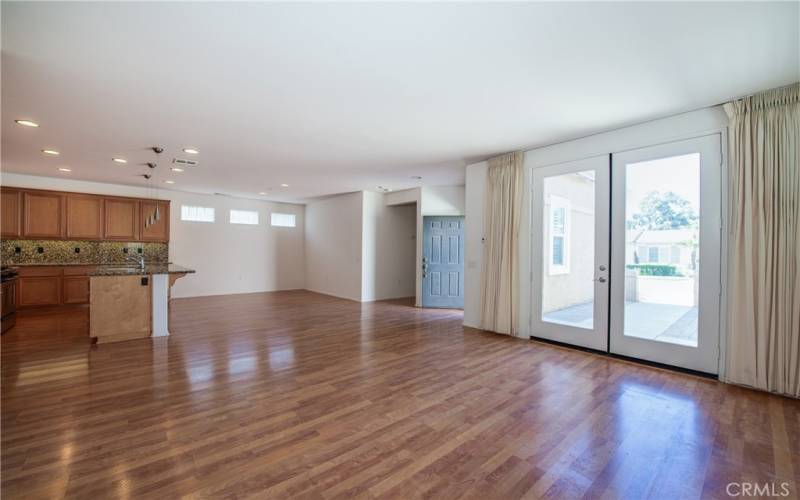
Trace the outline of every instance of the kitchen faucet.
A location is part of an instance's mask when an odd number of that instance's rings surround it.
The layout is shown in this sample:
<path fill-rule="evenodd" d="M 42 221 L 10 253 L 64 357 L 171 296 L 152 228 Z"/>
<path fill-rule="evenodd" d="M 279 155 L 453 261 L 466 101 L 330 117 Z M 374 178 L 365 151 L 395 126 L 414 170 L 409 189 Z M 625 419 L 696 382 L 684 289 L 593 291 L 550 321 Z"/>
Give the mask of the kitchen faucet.
<path fill-rule="evenodd" d="M 143 255 L 127 255 L 126 257 L 126 261 L 131 261 L 136 262 L 139 266 L 140 270 L 144 271 L 145 265 L 145 260 Z"/>

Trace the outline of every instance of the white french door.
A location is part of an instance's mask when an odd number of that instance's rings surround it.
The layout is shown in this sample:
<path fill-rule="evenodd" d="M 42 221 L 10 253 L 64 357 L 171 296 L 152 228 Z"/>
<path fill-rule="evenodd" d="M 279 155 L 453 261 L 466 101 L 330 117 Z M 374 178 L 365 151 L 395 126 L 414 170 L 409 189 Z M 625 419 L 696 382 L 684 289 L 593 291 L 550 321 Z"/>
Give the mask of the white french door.
<path fill-rule="evenodd" d="M 715 134 L 535 169 L 532 176 L 532 291 L 531 328 L 532 336 L 708 373 L 717 373 L 719 338 L 721 195 L 721 135 Z"/>
<path fill-rule="evenodd" d="M 721 181 L 721 136 L 716 134 L 612 154 L 612 255 L 610 352 L 713 374 L 718 372 L 720 286 Z"/>
<path fill-rule="evenodd" d="M 609 156 L 602 156 L 535 169 L 532 178 L 532 292 L 533 304 L 530 330 L 538 337 L 588 348 L 606 351 L 608 344 L 609 248 Z"/>

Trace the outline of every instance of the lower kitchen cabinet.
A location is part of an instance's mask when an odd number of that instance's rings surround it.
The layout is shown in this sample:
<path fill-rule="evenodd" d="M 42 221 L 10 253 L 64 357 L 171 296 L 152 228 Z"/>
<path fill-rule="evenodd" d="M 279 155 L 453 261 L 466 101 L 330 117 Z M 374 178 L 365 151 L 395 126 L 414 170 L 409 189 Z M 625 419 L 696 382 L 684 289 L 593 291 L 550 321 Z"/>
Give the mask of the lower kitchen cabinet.
<path fill-rule="evenodd" d="M 36 276 L 32 277 L 22 277 L 18 278 L 18 305 L 21 307 L 31 306 L 58 305 L 61 303 L 61 278 L 58 276 Z"/>
<path fill-rule="evenodd" d="M 65 304 L 80 304 L 89 302 L 89 286 L 90 278 L 87 276 L 64 276 L 62 279 L 62 302 Z"/>
<path fill-rule="evenodd" d="M 20 266 L 17 284 L 18 307 L 48 306 L 72 304 L 85 304 L 89 302 L 90 279 L 87 273 L 96 266 Z"/>

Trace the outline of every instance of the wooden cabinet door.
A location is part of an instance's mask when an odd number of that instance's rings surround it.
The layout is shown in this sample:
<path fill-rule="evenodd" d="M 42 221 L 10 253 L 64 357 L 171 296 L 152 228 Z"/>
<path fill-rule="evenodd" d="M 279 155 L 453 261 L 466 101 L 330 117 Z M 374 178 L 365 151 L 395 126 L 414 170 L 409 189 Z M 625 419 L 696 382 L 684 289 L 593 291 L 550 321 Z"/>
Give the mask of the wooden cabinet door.
<path fill-rule="evenodd" d="M 27 238 L 60 238 L 64 236 L 63 212 L 64 200 L 63 194 L 58 193 L 31 191 L 23 191 L 23 236 Z"/>
<path fill-rule="evenodd" d="M 90 278 L 87 276 L 64 276 L 62 279 L 62 302 L 65 304 L 74 304 L 89 303 L 89 290 Z"/>
<path fill-rule="evenodd" d="M 83 239 L 100 239 L 103 235 L 103 198 L 98 196 L 68 193 L 66 196 L 66 238 Z"/>
<path fill-rule="evenodd" d="M 18 303 L 20 307 L 47 305 L 58 305 L 60 302 L 60 282 L 61 278 L 57 276 L 42 276 L 40 277 L 22 277 L 18 278 Z"/>
<path fill-rule="evenodd" d="M 134 241 L 138 239 L 138 200 L 110 198 L 104 198 L 104 238 L 111 240 Z"/>
<path fill-rule="evenodd" d="M 18 238 L 22 236 L 22 194 L 20 190 L 3 188 L 0 192 L 0 198 L 1 202 L 0 211 L 0 215 L 2 219 L 0 223 L 0 235 L 5 238 Z"/>
<path fill-rule="evenodd" d="M 170 203 L 163 201 L 141 200 L 139 201 L 140 210 L 139 218 L 140 224 L 140 240 L 145 241 L 169 242 L 169 231 Z M 155 211 L 157 206 L 160 214 L 159 219 L 149 226 L 145 227 L 147 217 Z"/>

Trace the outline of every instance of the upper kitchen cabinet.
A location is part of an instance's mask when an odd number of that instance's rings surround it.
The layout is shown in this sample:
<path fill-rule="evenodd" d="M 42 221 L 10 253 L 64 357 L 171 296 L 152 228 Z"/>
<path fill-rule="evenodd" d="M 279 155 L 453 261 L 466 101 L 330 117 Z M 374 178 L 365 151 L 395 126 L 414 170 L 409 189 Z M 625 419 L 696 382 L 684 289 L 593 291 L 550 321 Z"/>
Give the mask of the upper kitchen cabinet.
<path fill-rule="evenodd" d="M 64 195 L 60 193 L 43 191 L 24 191 L 22 195 L 23 205 L 23 237 L 32 239 L 41 238 L 63 238 L 65 234 L 64 229 Z"/>
<path fill-rule="evenodd" d="M 169 242 L 169 236 L 170 205 L 169 201 L 159 201 L 143 200 L 139 202 L 140 211 L 139 214 L 139 232 L 141 241 L 162 242 Z M 158 207 L 159 215 L 159 219 L 148 226 L 146 224 L 148 216 L 154 213 Z"/>
<path fill-rule="evenodd" d="M 0 209 L 0 235 L 4 238 L 18 238 L 22 236 L 22 192 L 16 189 L 2 188 L 0 195 L 1 204 Z"/>
<path fill-rule="evenodd" d="M 139 202 L 133 199 L 117 198 L 104 198 L 104 238 L 110 240 L 134 241 L 138 240 L 139 235 L 138 226 L 138 208 Z"/>
<path fill-rule="evenodd" d="M 72 239 L 101 239 L 103 236 L 103 226 L 104 222 L 103 213 L 103 198 L 98 196 L 82 194 L 68 193 L 66 196 L 66 237 Z"/>

